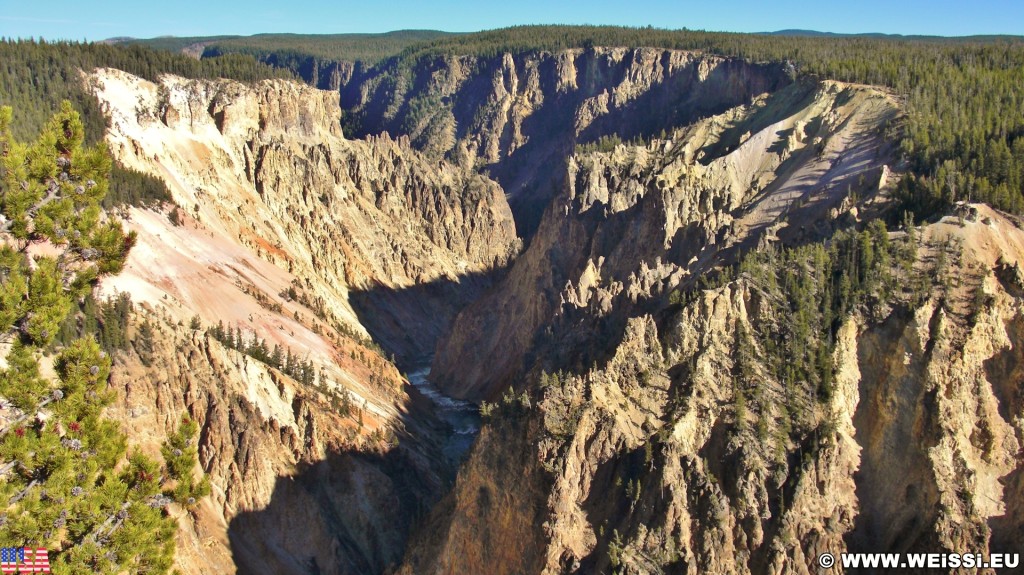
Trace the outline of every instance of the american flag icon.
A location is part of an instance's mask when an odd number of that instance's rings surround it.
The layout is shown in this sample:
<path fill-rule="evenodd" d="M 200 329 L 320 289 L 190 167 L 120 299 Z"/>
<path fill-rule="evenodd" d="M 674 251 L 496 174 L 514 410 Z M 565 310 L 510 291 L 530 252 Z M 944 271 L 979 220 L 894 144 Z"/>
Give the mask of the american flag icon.
<path fill-rule="evenodd" d="M 19 547 L 5 547 L 0 549 L 0 571 L 3 575 L 18 573 L 51 573 L 47 549 L 43 548 Z"/>

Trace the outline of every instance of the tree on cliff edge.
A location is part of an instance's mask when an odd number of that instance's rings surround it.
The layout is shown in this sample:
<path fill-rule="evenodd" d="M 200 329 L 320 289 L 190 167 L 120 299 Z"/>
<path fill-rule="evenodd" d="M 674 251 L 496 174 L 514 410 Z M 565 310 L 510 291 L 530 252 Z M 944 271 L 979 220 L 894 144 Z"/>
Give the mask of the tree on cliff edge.
<path fill-rule="evenodd" d="M 55 380 L 42 376 L 43 349 L 52 343 L 75 301 L 89 295 L 99 276 L 120 272 L 136 236 L 124 233 L 118 220 L 105 216 L 99 204 L 107 192 L 111 161 L 104 145 L 83 147 L 84 129 L 78 113 L 66 101 L 33 142 L 19 143 L 11 134 L 12 109 L 0 107 L 0 340 L 13 344 L 0 370 L 0 393 L 6 406 L 0 418 L 0 535 L 4 545 L 48 548 L 54 573 L 166 573 L 173 564 L 175 524 L 162 510 L 168 501 L 160 494 L 159 465 L 138 454 L 126 459 L 127 439 L 117 423 L 102 417 L 102 410 L 116 397 L 108 384 L 111 360 L 91 335 L 65 345 L 53 362 Z"/>

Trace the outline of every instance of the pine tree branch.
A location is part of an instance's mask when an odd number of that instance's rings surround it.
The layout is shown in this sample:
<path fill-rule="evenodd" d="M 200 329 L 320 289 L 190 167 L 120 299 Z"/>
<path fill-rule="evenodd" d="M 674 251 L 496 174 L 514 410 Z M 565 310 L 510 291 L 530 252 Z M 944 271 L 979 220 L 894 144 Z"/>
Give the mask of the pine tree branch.
<path fill-rule="evenodd" d="M 40 483 L 40 480 L 36 479 L 33 479 L 24 490 L 14 496 L 10 499 L 9 504 L 13 505 L 23 498 L 31 489 Z"/>
<path fill-rule="evenodd" d="M 50 187 L 48 191 L 47 195 L 27 210 L 26 213 L 30 220 L 34 219 L 40 209 L 51 202 L 57 199 L 60 191 L 59 187 Z M 0 233 L 8 233 L 17 220 L 9 220 L 4 216 L 0 214 Z"/>
<path fill-rule="evenodd" d="M 119 511 L 112 514 L 100 525 L 93 530 L 90 534 L 83 538 L 82 543 L 87 542 L 96 542 L 99 538 L 102 532 L 116 521 L 118 521 L 118 516 L 122 511 L 126 511 L 131 503 L 127 501 L 120 507 Z M 113 528 L 106 535 L 113 533 Z M 123 518 L 119 521 L 123 522 Z"/>
<path fill-rule="evenodd" d="M 36 410 L 32 413 L 24 413 L 20 416 L 12 421 L 5 427 L 0 430 L 0 438 L 7 433 L 17 425 L 26 420 L 31 416 L 39 415 L 39 410 L 47 405 L 52 401 L 52 397 L 47 397 L 38 403 Z"/>

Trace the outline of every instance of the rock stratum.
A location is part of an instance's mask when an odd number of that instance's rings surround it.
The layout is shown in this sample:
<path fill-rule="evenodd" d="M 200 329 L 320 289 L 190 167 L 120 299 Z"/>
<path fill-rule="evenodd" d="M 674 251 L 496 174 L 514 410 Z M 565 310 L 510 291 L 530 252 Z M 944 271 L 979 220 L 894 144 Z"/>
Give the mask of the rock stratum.
<path fill-rule="evenodd" d="M 279 80 L 252 85 L 165 77 L 156 85 L 116 70 L 95 70 L 85 78 L 111 120 L 107 141 L 119 162 L 165 180 L 179 208 L 130 208 L 128 226 L 140 235 L 123 275 L 104 281 L 104 293 L 128 292 L 155 329 L 154 345 L 118 357 L 112 380 L 122 399 L 112 411 L 142 447 L 153 452 L 184 413 L 201 422 L 200 463 L 214 490 L 194 513 L 179 511 L 178 568 L 184 573 L 771 573 L 816 573 L 819 552 L 1012 551 L 1024 544 L 1022 365 L 1024 222 L 981 205 L 963 205 L 944 219 L 881 234 L 907 254 L 892 287 L 835 317 L 827 353 L 816 359 L 831 376 L 828 391 L 779 373 L 773 340 L 785 341 L 791 312 L 754 267 L 726 277 L 722 271 L 752 253 L 779 254 L 788 248 L 833 244 L 893 211 L 893 189 L 902 169 L 891 145 L 902 115 L 898 99 L 883 89 L 807 77 L 792 80 L 781 67 L 677 50 L 594 48 L 485 57 L 440 57 L 427 66 L 346 74 L 331 93 Z M 444 426 L 398 371 L 432 356 L 431 379 L 450 396 L 481 402 L 486 421 L 466 459 L 455 470 L 439 448 Z M 315 383 L 299 381 L 211 338 L 210 329 L 220 321 L 297 353 L 316 367 Z M 359 140 L 342 136 L 342 125 L 357 125 Z"/>

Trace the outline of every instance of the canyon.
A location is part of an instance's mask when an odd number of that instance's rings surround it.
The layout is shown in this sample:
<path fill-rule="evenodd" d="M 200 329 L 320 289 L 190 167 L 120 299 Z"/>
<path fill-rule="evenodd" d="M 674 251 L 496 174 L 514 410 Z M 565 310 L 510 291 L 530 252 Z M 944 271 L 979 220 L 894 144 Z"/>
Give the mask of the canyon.
<path fill-rule="evenodd" d="M 890 213 L 902 166 L 892 138 L 904 116 L 900 99 L 885 89 L 791 74 L 784 64 L 760 64 L 698 52 L 644 48 L 595 47 L 484 56 L 441 56 L 422 66 L 393 65 L 330 76 L 330 91 L 277 79 L 252 84 L 164 76 L 154 83 L 111 68 L 86 71 L 82 79 L 110 121 L 106 141 L 117 162 L 165 181 L 176 205 L 123 208 L 126 228 L 139 234 L 124 273 L 102 281 L 102 294 L 130 293 L 138 319 L 155 325 L 154 346 L 117 357 L 111 380 L 120 400 L 109 410 L 142 449 L 153 454 L 185 413 L 200 423 L 199 462 L 214 491 L 194 512 L 178 511 L 176 567 L 183 573 L 812 573 L 822 551 L 1010 551 L 1024 544 L 1022 368 L 1024 231 L 1020 219 L 979 204 L 961 204 L 955 214 L 885 235 L 912 248 L 907 279 L 942 271 L 947 281 L 918 299 L 906 292 L 845 312 L 826 361 L 835 380 L 826 395 L 807 382 L 782 381 L 766 343 L 790 313 L 752 272 L 712 281 L 746 256 L 831 242 Z M 313 382 L 302 382 L 211 337 L 218 323 L 279 347 L 313 365 Z M 759 394 L 746 399 L 736 382 L 739 370 L 749 374 Z"/>

